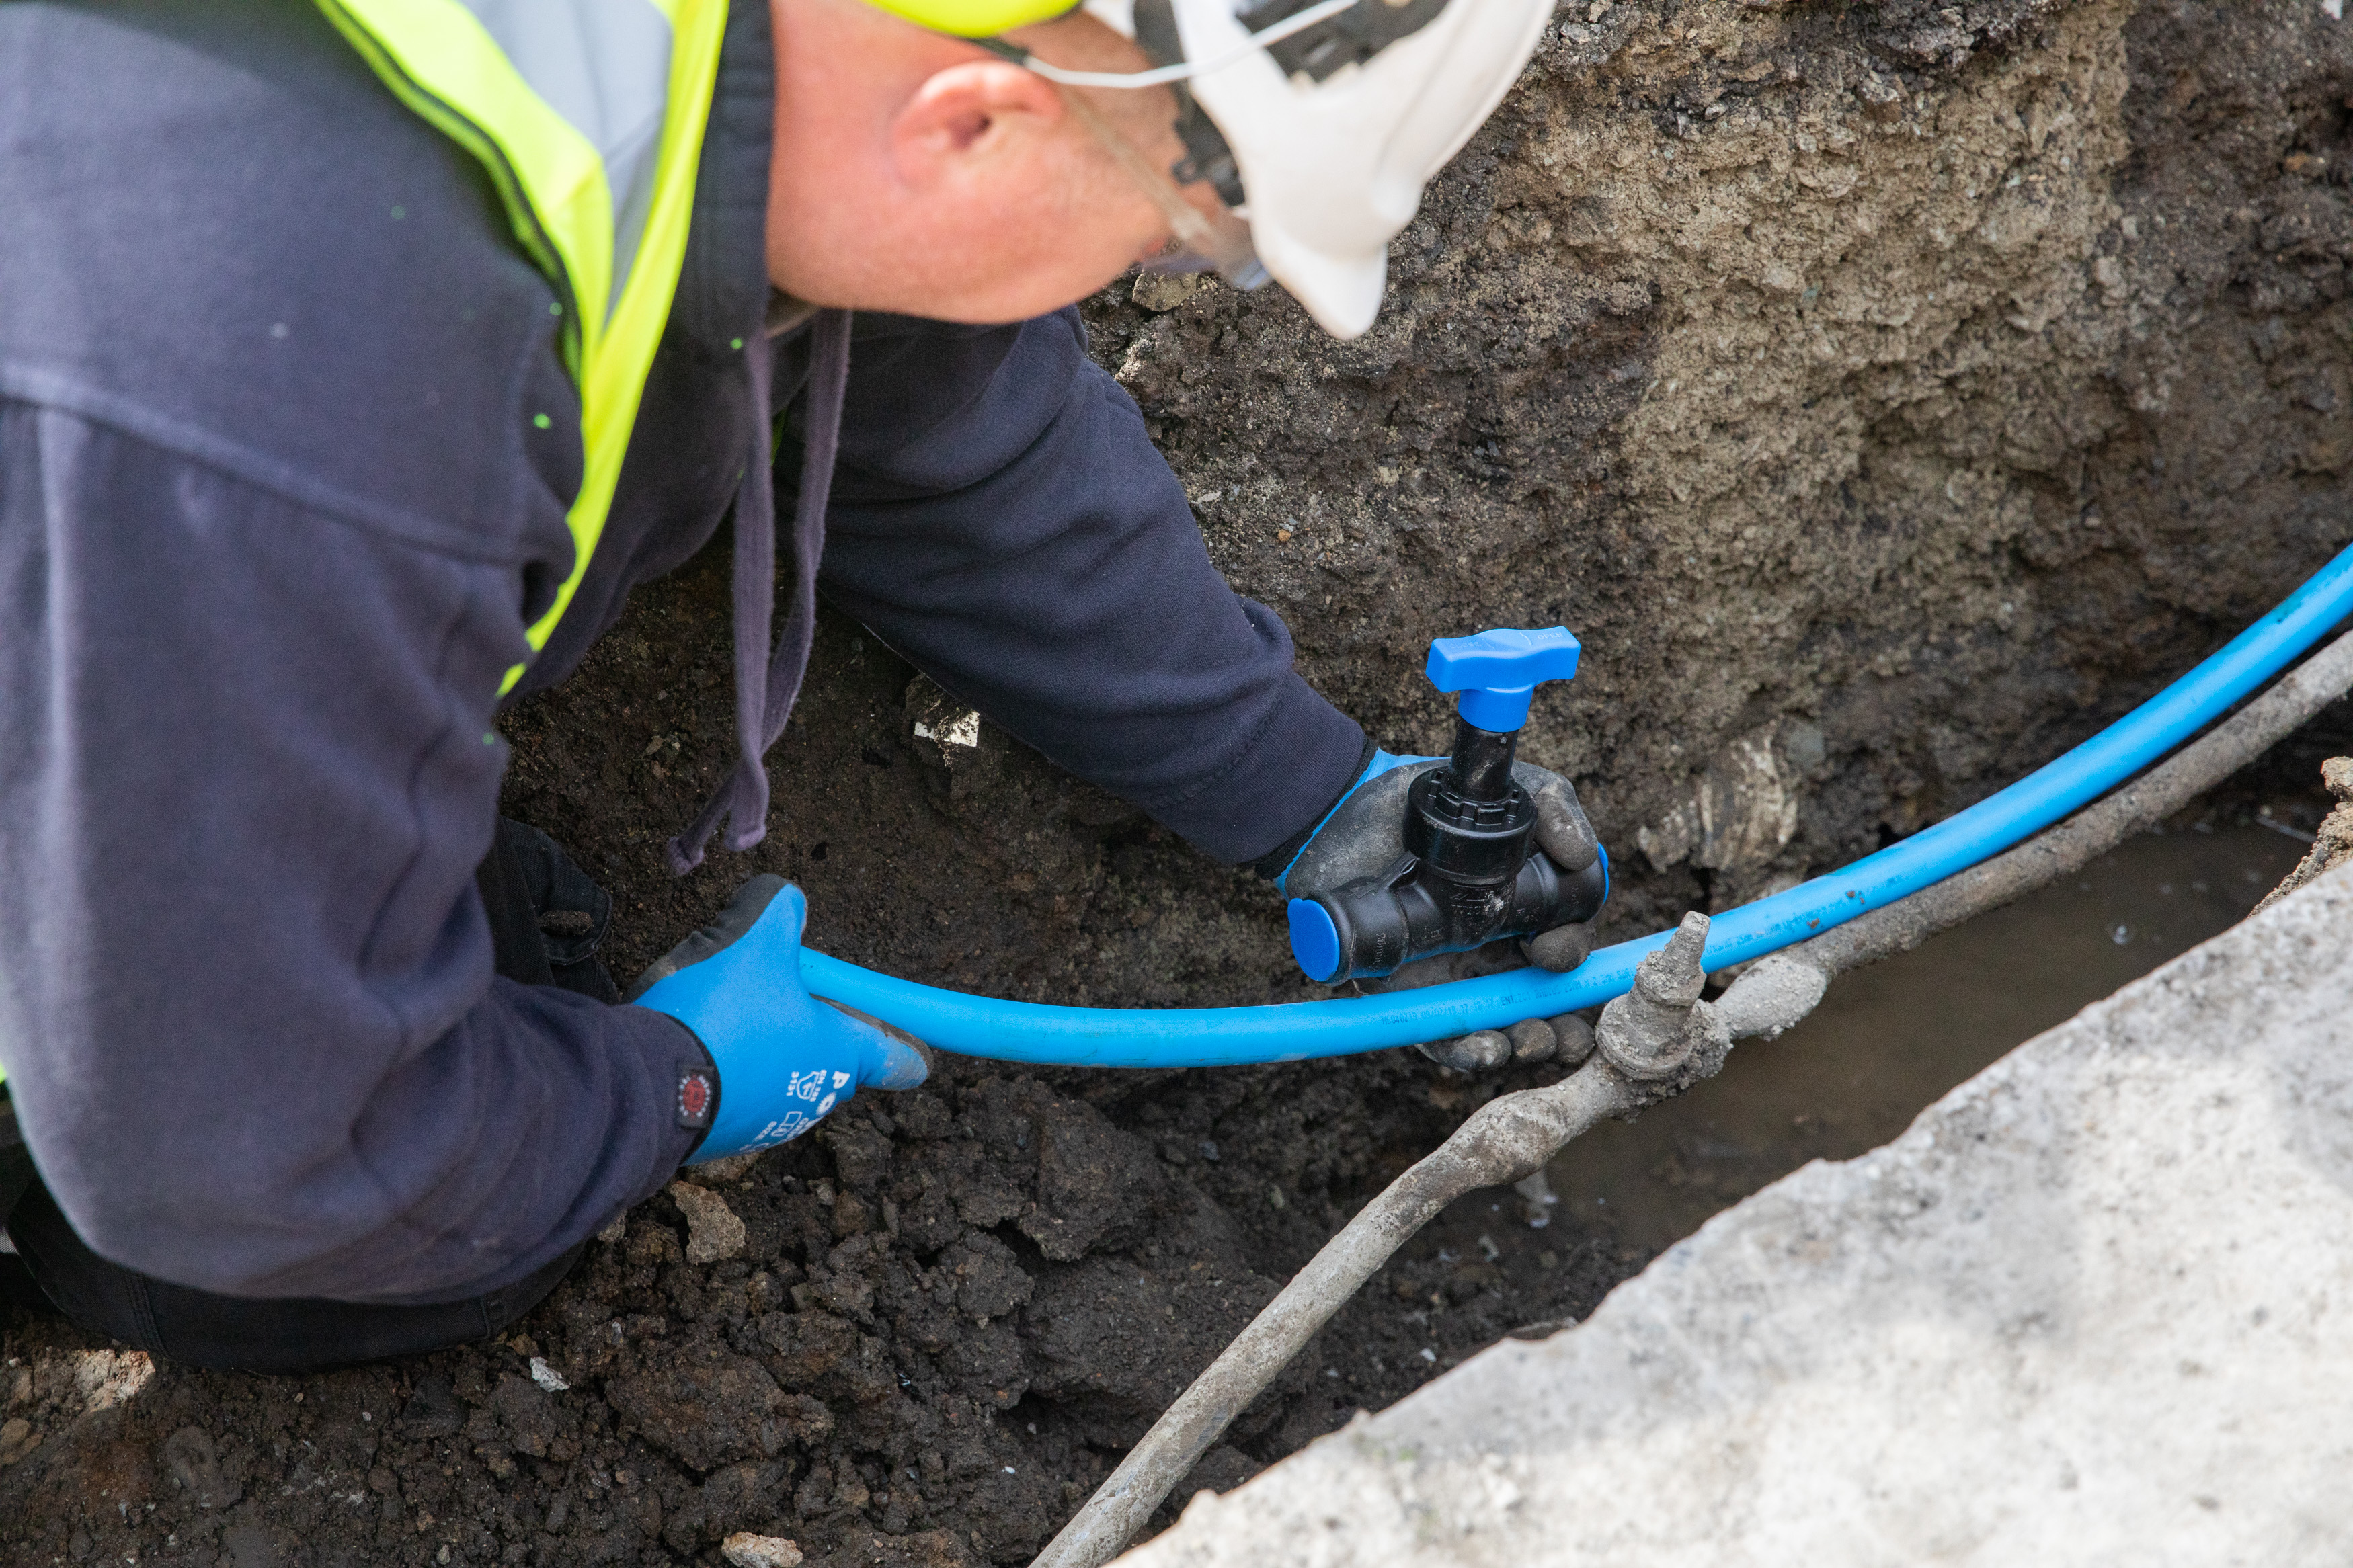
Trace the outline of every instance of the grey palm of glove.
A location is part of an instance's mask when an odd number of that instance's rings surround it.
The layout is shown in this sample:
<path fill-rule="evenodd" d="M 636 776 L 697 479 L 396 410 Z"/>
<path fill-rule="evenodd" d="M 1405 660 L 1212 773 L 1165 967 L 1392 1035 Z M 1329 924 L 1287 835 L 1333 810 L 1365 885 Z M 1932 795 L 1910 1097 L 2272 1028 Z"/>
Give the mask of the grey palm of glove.
<path fill-rule="evenodd" d="M 1415 779 L 1446 758 L 1402 758 L 1361 783 L 1318 828 L 1280 879 L 1291 898 L 1314 897 L 1379 872 L 1397 859 L 1403 843 L 1408 794 Z M 1512 1060 L 1581 1062 L 1593 1047 L 1592 1028 L 1572 1014 L 1556 1018 L 1525 1019 L 1507 1031 L 1484 1030 L 1418 1047 L 1430 1058 L 1461 1071 L 1490 1070 Z M 1600 844 L 1567 779 L 1532 763 L 1514 761 L 1513 781 L 1532 796 L 1536 809 L 1535 847 L 1566 873 L 1583 871 L 1598 858 Z M 1482 950 L 1476 952 L 1442 954 L 1409 963 L 1365 989 L 1388 992 L 1441 983 L 1504 967 Z M 1574 921 L 1521 940 L 1516 945 L 1528 963 L 1556 973 L 1575 969 L 1594 945 L 1591 924 Z"/>

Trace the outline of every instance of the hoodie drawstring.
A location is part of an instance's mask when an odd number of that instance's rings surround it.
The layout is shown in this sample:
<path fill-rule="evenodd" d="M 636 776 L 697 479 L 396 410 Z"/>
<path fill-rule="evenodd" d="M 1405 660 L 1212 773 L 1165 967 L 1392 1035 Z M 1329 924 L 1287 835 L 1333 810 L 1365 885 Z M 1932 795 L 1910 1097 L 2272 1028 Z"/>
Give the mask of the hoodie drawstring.
<path fill-rule="evenodd" d="M 807 669 L 814 636 L 816 585 L 844 402 L 850 342 L 850 311 L 829 310 L 818 312 L 812 323 L 812 362 L 802 468 L 792 532 L 793 598 L 781 636 L 769 654 L 775 595 L 776 511 L 771 451 L 773 348 L 757 343 L 744 353 L 754 416 L 752 454 L 735 500 L 732 595 L 738 758 L 731 776 L 708 800 L 690 827 L 666 846 L 666 862 L 674 875 L 685 875 L 702 863 L 705 845 L 723 816 L 730 825 L 723 841 L 730 849 L 745 850 L 763 841 L 770 795 L 764 757 L 786 726 Z"/>

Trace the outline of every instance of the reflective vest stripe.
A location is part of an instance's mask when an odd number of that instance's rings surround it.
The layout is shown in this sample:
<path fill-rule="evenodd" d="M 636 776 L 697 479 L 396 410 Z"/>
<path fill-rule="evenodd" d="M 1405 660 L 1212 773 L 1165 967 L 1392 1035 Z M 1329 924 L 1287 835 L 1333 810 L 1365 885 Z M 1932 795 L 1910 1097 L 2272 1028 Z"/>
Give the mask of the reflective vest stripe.
<path fill-rule="evenodd" d="M 569 0 L 461 0 L 533 93 L 590 145 L 609 192 L 614 258 L 621 258 L 610 287 L 597 300 L 607 312 L 615 308 L 650 209 L 667 100 L 674 30 L 669 12 L 648 0 L 608 0 L 597 7 L 593 26 L 583 27 Z"/>
<path fill-rule="evenodd" d="M 473 154 L 491 175 L 521 246 L 559 289 L 565 359 L 579 390 L 585 463 L 580 490 L 567 515 L 575 560 L 549 608 L 526 632 L 533 649 L 543 648 L 582 582 L 607 519 L 630 434 L 682 267 L 701 153 L 725 26 L 726 0 L 316 0 L 324 13 L 401 100 Z M 521 664 L 507 673 L 501 693 L 521 679 Z"/>

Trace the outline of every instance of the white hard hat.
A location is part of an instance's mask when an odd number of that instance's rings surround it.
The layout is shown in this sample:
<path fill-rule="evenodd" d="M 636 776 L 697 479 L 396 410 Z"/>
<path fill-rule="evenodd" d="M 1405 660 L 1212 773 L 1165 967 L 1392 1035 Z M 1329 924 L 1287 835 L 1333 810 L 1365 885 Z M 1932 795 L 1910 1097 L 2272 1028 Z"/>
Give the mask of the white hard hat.
<path fill-rule="evenodd" d="M 1086 0 L 1089 13 L 1136 40 L 1157 68 L 1134 79 L 1176 82 L 1184 111 L 1177 127 L 1190 154 L 1174 173 L 1179 184 L 1208 179 L 1247 226 L 1258 259 L 1331 334 L 1350 339 L 1370 328 L 1384 293 L 1387 243 L 1415 217 L 1423 188 L 1493 110 L 1534 53 L 1553 0 Z"/>

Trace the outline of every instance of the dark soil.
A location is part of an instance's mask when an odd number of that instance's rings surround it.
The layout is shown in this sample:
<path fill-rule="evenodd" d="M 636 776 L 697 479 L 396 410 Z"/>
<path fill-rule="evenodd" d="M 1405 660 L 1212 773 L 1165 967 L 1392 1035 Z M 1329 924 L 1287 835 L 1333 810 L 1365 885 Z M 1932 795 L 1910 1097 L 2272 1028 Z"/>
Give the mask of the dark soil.
<path fill-rule="evenodd" d="M 498 1343 L 339 1374 L 281 1380 L 194 1373 L 109 1351 L 52 1320 L 12 1320 L 0 1391 L 40 1436 L 6 1476 L 0 1557 L 12 1563 L 124 1559 L 187 1563 L 662 1563 L 697 1559 L 738 1529 L 794 1537 L 815 1561 L 846 1564 L 1021 1562 L 1036 1551 L 1142 1430 L 1369 1191 L 1443 1135 L 1463 1110 L 1492 1091 L 1393 1053 L 1382 1061 L 1214 1074 L 1010 1073 L 952 1060 L 925 1090 L 856 1103 L 818 1132 L 713 1185 L 747 1231 L 741 1257 L 689 1264 L 683 1215 L 666 1194 L 634 1213 L 549 1301 Z M 1514 1327 L 1580 1316 L 1641 1259 L 1577 1235 L 1533 1228 L 1506 1192 L 1449 1216 L 1376 1283 L 1204 1464 L 1196 1484 L 1226 1488 L 1364 1407 L 1384 1405 Z M 572 1385 L 553 1394 L 533 1382 L 534 1361 Z"/>
<path fill-rule="evenodd" d="M 1616 935 L 1833 865 L 1965 805 L 2100 725 L 2244 624 L 2343 543 L 2353 431 L 2348 36 L 2311 1 L 2018 0 L 1951 5 L 1620 0 L 1568 10 L 1536 69 L 1398 246 L 1391 318 L 1361 344 L 1326 344 L 1279 298 L 1116 289 L 1092 305 L 1099 351 L 1140 399 L 1234 582 L 1285 611 L 1312 678 L 1389 741 L 1430 750 L 1445 717 L 1413 673 L 1429 636 L 1561 618 L 1587 639 L 1587 674 L 1539 708 L 1529 749 L 1574 774 L 1621 868 Z M 507 1339 L 396 1366 L 274 1381 L 159 1368 L 26 1313 L 0 1320 L 0 1562 L 220 1564 L 714 1563 L 730 1531 L 788 1535 L 827 1564 L 1018 1563 L 1042 1544 L 1147 1423 L 1354 1207 L 1488 1097 L 1548 1069 L 1473 1083 L 1398 1052 L 1334 1063 L 1207 1073 L 1030 1072 L 951 1059 L 924 1091 L 859 1100 L 818 1133 L 711 1184 L 746 1227 L 740 1256 L 689 1263 L 684 1215 L 659 1196 Z M 752 870 L 781 870 L 809 891 L 814 946 L 892 973 L 1000 995 L 1119 1006 L 1298 1000 L 1274 895 L 1003 738 L 944 754 L 911 735 L 912 670 L 860 628 L 830 617 L 776 771 L 769 842 L 671 882 L 658 852 L 723 769 L 730 746 L 723 545 L 640 596 L 576 679 L 515 715 L 508 810 L 565 841 L 617 899 L 607 962 L 625 977 L 702 919 Z M 1220 1489 L 1516 1328 L 1579 1317 L 1645 1258 L 1564 1217 L 1534 1229 L 1509 1192 L 1461 1203 L 1370 1286 L 1194 1477 Z"/>

